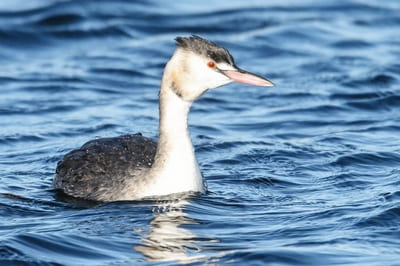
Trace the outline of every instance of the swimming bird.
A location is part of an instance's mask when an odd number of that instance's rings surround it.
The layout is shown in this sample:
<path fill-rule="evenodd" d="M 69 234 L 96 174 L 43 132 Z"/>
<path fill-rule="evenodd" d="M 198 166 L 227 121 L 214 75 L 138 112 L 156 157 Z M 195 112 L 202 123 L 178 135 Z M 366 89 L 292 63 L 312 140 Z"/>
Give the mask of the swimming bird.
<path fill-rule="evenodd" d="M 126 135 L 110 138 L 101 138 L 89 141 L 80 148 L 67 153 L 58 163 L 53 183 L 54 188 L 62 191 L 70 196 L 96 201 L 134 200 L 164 196 L 177 193 L 190 192 L 204 192 L 203 179 L 195 155 L 188 128 L 188 115 L 191 104 L 208 90 L 233 82 L 243 83 L 258 86 L 274 86 L 271 81 L 255 74 L 242 70 L 236 66 L 233 58 L 227 49 L 198 36 L 176 37 L 176 50 L 164 69 L 159 96 L 159 134 L 158 143 L 139 134 Z"/>

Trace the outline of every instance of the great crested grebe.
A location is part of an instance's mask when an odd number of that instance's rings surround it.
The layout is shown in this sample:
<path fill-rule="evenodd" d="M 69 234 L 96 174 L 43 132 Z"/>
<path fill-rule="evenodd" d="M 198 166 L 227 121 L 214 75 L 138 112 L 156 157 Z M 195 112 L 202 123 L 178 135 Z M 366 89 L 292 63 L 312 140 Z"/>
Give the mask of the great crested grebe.
<path fill-rule="evenodd" d="M 58 163 L 53 183 L 54 188 L 62 190 L 66 195 L 97 201 L 132 200 L 155 197 L 184 192 L 204 192 L 203 182 L 188 129 L 188 113 L 192 103 L 208 90 L 233 82 L 238 82 L 258 86 L 273 86 L 273 83 L 266 79 L 238 68 L 229 52 L 224 48 L 197 36 L 176 38 L 177 48 L 164 70 L 159 97 L 159 138 L 158 143 L 139 134 L 127 135 L 111 138 L 103 138 L 90 141 L 86 143 L 80 148 L 67 153 Z"/>

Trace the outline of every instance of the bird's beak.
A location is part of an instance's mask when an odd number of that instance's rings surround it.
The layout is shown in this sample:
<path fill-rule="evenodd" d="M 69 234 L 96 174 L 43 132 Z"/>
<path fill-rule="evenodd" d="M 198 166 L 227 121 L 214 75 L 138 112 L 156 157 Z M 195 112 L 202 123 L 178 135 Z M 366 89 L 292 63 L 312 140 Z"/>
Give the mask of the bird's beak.
<path fill-rule="evenodd" d="M 238 68 L 237 68 L 233 70 L 221 70 L 223 74 L 233 81 L 246 84 L 257 86 L 274 86 L 274 83 L 273 83 L 267 79 L 252 73 L 243 70 Z"/>

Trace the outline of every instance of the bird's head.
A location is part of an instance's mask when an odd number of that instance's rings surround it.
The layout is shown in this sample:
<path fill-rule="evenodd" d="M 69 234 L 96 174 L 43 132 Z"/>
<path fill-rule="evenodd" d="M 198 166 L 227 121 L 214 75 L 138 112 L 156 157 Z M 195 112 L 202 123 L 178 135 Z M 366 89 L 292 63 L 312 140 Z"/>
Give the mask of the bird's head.
<path fill-rule="evenodd" d="M 235 65 L 234 60 L 228 50 L 209 41 L 196 36 L 190 37 L 176 37 L 177 49 L 166 67 L 166 72 L 170 88 L 172 88 L 176 94 L 184 100 L 189 101 L 193 101 L 197 99 L 208 90 L 219 87 L 232 82 L 237 82 L 257 86 L 275 86 L 271 81 L 255 74 L 242 70 Z"/>

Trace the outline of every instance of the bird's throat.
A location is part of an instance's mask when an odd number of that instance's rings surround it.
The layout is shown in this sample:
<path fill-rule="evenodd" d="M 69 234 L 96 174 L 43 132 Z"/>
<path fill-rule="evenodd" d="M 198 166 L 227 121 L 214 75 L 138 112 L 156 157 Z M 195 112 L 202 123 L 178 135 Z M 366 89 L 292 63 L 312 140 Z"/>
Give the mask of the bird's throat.
<path fill-rule="evenodd" d="M 198 164 L 195 155 L 188 128 L 188 114 L 192 103 L 181 99 L 174 91 L 175 88 L 168 86 L 171 82 L 163 82 L 160 92 L 160 108 L 159 131 L 159 137 L 156 156 L 152 169 L 153 181 L 153 188 L 151 194 L 160 195 L 160 193 L 165 194 L 170 194 L 188 191 L 203 192 L 203 183 Z"/>

